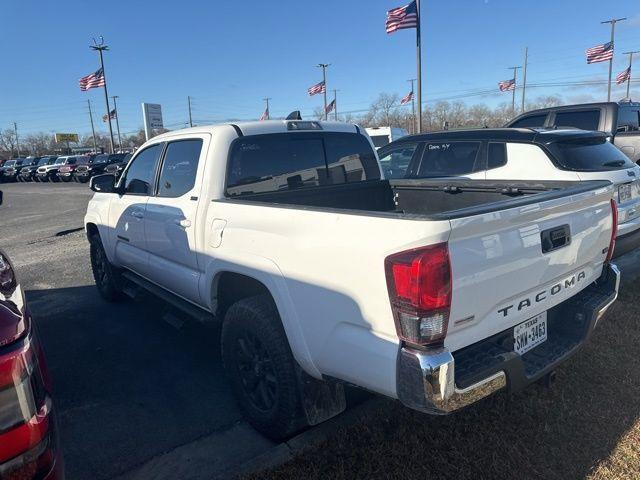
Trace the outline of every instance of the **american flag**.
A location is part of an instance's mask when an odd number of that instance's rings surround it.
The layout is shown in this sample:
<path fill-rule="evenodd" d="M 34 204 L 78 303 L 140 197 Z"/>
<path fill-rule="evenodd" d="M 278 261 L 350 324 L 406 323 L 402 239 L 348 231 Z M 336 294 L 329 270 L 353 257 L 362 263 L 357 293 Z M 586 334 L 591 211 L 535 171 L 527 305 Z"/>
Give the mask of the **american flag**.
<path fill-rule="evenodd" d="M 267 107 L 264 112 L 260 118 L 259 120 L 262 121 L 267 120 L 269 117 L 269 110 Z"/>
<path fill-rule="evenodd" d="M 617 75 L 616 78 L 616 83 L 619 84 L 623 83 L 630 80 L 631 74 L 631 68 L 630 66 L 624 70 Z"/>
<path fill-rule="evenodd" d="M 515 78 L 513 79 L 506 80 L 500 81 L 498 84 L 500 92 L 515 90 L 516 84 Z"/>
<path fill-rule="evenodd" d="M 606 61 L 613 59 L 614 51 L 613 42 L 607 42 L 607 43 L 598 45 L 593 47 L 586 50 L 586 59 L 588 64 Z"/>
<path fill-rule="evenodd" d="M 105 85 L 105 81 L 103 69 L 101 68 L 93 73 L 81 78 L 79 81 L 81 91 L 86 91 L 92 88 L 100 87 Z"/>
<path fill-rule="evenodd" d="M 412 101 L 413 97 L 413 91 L 411 91 L 401 99 L 400 104 L 400 105 L 404 105 Z"/>
<path fill-rule="evenodd" d="M 308 94 L 311 96 L 318 94 L 323 93 L 326 91 L 325 83 L 326 82 L 322 81 L 308 88 Z"/>
<path fill-rule="evenodd" d="M 415 0 L 404 6 L 395 8 L 387 11 L 387 16 L 385 24 L 387 34 L 393 33 L 398 30 L 403 29 L 417 28 L 418 24 L 418 14 L 416 1 Z"/>
<path fill-rule="evenodd" d="M 336 102 L 335 99 L 332 101 L 326 106 L 325 111 L 327 114 L 331 112 L 335 109 Z"/>
<path fill-rule="evenodd" d="M 116 109 L 113 109 L 109 114 L 109 116 L 106 114 L 102 116 L 103 123 L 104 122 L 106 122 L 109 118 L 113 119 L 117 118 L 117 114 Z"/>

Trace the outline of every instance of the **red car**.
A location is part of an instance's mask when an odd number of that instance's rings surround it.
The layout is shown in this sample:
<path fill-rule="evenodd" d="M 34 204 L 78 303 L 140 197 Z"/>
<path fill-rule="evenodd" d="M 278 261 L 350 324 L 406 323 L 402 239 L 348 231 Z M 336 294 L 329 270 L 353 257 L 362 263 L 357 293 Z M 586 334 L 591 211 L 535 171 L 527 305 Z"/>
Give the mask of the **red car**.
<path fill-rule="evenodd" d="M 59 445 L 51 393 L 51 384 L 36 329 L 26 305 L 23 291 L 15 276 L 12 264 L 0 249 L 0 480 L 60 480 L 64 478 L 63 462 Z"/>
<path fill-rule="evenodd" d="M 58 179 L 64 182 L 68 182 L 73 180 L 73 176 L 74 172 L 79 165 L 89 165 L 91 157 L 85 155 L 83 156 L 79 156 L 69 157 L 65 164 L 59 167 L 57 174 Z"/>

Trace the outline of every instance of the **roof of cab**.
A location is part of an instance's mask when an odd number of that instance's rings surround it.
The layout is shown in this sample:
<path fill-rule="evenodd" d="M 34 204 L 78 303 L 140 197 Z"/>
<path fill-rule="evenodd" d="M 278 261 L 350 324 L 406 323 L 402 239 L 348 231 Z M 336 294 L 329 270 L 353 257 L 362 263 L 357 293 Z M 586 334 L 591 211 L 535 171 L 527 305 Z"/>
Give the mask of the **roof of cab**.
<path fill-rule="evenodd" d="M 480 141 L 485 140 L 519 142 L 525 142 L 543 144 L 548 144 L 556 142 L 560 140 L 566 140 L 574 138 L 593 137 L 605 137 L 606 135 L 601 132 L 572 129 L 512 128 L 479 128 L 473 129 L 447 130 L 406 136 L 396 140 L 393 144 L 418 141 L 422 142 L 431 141 L 458 140 L 475 140 Z"/>
<path fill-rule="evenodd" d="M 231 127 L 239 131 L 244 135 L 254 135 L 274 133 L 280 133 L 293 132 L 287 128 L 289 123 L 296 123 L 313 122 L 319 124 L 323 131 L 357 133 L 361 130 L 355 124 L 351 124 L 340 122 L 308 120 L 267 120 L 263 121 L 255 121 L 233 122 L 192 127 L 178 130 L 173 130 L 152 138 L 155 140 L 159 140 L 177 135 L 186 135 L 193 134 L 212 133 L 221 128 L 226 128 Z M 297 131 L 319 131 L 308 129 L 294 130 Z"/>

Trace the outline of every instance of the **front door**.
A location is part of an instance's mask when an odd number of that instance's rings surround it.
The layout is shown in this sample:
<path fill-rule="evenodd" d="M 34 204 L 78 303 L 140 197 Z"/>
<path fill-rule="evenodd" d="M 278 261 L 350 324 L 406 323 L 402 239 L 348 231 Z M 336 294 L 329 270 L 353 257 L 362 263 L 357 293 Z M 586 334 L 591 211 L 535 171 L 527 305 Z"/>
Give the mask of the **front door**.
<path fill-rule="evenodd" d="M 203 169 L 208 136 L 204 135 L 202 137 L 168 141 L 160 170 L 156 195 L 150 197 L 146 205 L 145 220 L 145 230 L 149 255 L 149 279 L 196 304 L 201 304 L 198 285 L 201 274 L 197 260 L 196 233 L 198 226 L 196 221 L 201 185 L 197 183 L 199 166 Z"/>
<path fill-rule="evenodd" d="M 157 166 L 164 143 L 159 143 L 148 147 L 138 153 L 134 158 L 120 180 L 119 185 L 124 186 L 123 194 L 111 200 L 109 211 L 109 224 L 112 228 L 111 237 L 111 243 L 115 246 L 114 250 L 116 264 L 127 268 L 143 276 L 148 275 L 148 254 L 146 250 L 144 223 L 147 202 L 154 189 Z"/>

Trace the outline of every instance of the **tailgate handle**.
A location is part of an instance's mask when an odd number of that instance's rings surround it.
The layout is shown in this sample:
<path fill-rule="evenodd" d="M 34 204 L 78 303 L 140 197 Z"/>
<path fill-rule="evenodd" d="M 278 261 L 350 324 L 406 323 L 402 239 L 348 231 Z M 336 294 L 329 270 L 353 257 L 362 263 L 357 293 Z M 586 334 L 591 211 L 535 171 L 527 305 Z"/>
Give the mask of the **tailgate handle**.
<path fill-rule="evenodd" d="M 570 226 L 568 224 L 549 229 L 541 232 L 541 238 L 542 252 L 547 253 L 561 248 L 571 244 Z"/>

